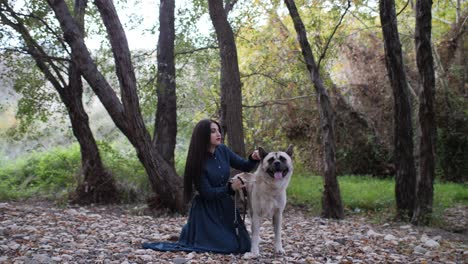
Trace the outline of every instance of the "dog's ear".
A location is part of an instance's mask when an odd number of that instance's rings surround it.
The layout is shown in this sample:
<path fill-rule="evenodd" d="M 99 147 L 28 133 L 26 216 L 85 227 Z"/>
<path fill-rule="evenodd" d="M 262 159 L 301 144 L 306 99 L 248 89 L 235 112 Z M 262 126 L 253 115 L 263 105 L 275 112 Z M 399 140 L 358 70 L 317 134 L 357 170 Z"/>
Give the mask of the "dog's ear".
<path fill-rule="evenodd" d="M 261 147 L 258 148 L 259 154 L 262 160 L 268 155 L 268 152 L 267 152 Z"/>
<path fill-rule="evenodd" d="M 293 154 L 293 145 L 289 145 L 289 146 L 285 152 L 292 158 Z"/>

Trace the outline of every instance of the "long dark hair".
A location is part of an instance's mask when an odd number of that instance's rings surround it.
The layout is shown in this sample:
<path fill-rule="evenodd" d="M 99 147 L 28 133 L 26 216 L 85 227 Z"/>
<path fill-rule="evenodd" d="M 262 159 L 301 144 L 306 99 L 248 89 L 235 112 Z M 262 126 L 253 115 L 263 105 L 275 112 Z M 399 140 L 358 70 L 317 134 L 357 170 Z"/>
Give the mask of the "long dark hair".
<path fill-rule="evenodd" d="M 209 156 L 208 150 L 210 146 L 211 128 L 211 124 L 215 123 L 220 131 L 221 133 L 221 128 L 218 122 L 210 119 L 203 119 L 197 123 L 193 130 L 189 148 L 187 157 L 186 162 L 184 176 L 184 198 L 185 202 L 189 202 L 191 200 L 193 192 L 193 188 L 198 189 L 200 181 L 200 177 L 203 172 L 205 162 Z"/>

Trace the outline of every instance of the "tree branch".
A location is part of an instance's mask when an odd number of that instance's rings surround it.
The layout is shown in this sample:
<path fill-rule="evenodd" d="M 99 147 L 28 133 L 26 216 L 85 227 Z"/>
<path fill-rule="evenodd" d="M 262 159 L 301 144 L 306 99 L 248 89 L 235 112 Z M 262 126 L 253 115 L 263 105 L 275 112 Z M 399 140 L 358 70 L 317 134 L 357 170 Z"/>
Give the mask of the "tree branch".
<path fill-rule="evenodd" d="M 287 85 L 286 83 L 271 76 L 265 73 L 261 72 L 251 72 L 253 73 L 241 75 L 241 78 L 248 78 L 253 76 L 258 75 L 265 77 L 280 85 L 284 87 L 287 87 Z"/>
<path fill-rule="evenodd" d="M 67 62 L 68 63 L 72 61 L 68 58 L 65 58 L 61 57 L 53 56 L 45 54 L 39 54 L 37 55 L 41 57 L 39 58 L 45 58 L 51 60 L 59 61 L 63 62 Z M 31 54 L 29 54 L 27 49 L 23 47 L 20 47 L 16 48 L 4 48 L 1 50 L 7 51 L 24 54 L 29 55 Z"/>
<path fill-rule="evenodd" d="M 59 21 L 64 34 L 65 41 L 69 44 L 74 54 L 76 54 L 80 69 L 84 77 L 90 85 L 118 127 L 125 130 L 125 124 L 123 118 L 124 109 L 117 96 L 103 75 L 98 69 L 89 52 L 84 42 L 83 37 L 77 24 L 71 14 L 64 0 L 47 0 L 48 4 L 53 10 L 56 17 Z"/>
<path fill-rule="evenodd" d="M 70 55 L 68 48 L 60 34 L 58 33 L 52 28 L 50 26 L 46 21 L 32 13 L 30 14 L 16 13 L 20 16 L 29 17 L 37 20 L 41 22 L 46 28 L 60 43 L 63 49 Z"/>
<path fill-rule="evenodd" d="M 131 55 L 124 29 L 120 21 L 112 0 L 95 0 L 95 4 L 97 7 L 106 28 L 112 49 L 113 54 L 116 67 L 116 72 L 121 88 L 121 97 L 125 112 L 128 113 L 135 109 L 139 109 L 139 102 L 137 92 L 136 79 L 131 59 Z"/>
<path fill-rule="evenodd" d="M 408 0 L 404 7 L 396 14 L 396 18 L 397 17 L 405 10 L 408 5 L 410 1 L 411 0 Z"/>
<path fill-rule="evenodd" d="M 47 59 L 49 57 L 42 47 L 37 42 L 31 35 L 25 26 L 23 21 L 9 5 L 6 0 L 1 0 L 1 2 L 6 9 L 5 9 L 9 14 L 16 22 L 9 20 L 2 12 L 2 20 L 22 36 L 25 43 L 28 48 L 28 53 L 32 56 L 37 56 L 33 58 L 37 61 L 39 54 L 42 58 L 46 58 L 46 63 L 47 62 L 55 73 L 54 80 L 60 83 L 59 87 L 65 87 L 66 83 L 62 76 L 60 72 L 61 70 L 54 64 L 52 60 Z M 39 67 L 48 67 L 42 60 L 42 65 Z M 48 70 L 51 75 L 52 73 L 48 68 Z"/>
<path fill-rule="evenodd" d="M 15 23 L 6 17 L 4 13 L 0 11 L 0 17 L 2 22 L 9 26 L 23 37 L 24 41 L 28 48 L 27 50 L 22 49 L 33 58 L 36 63 L 38 67 L 44 74 L 47 80 L 53 85 L 55 89 L 59 92 L 63 89 L 64 85 L 60 83 L 56 76 L 54 76 L 47 65 L 42 58 L 42 56 L 45 53 L 37 47 L 34 43 L 34 41 L 29 33 L 21 22 L 20 20 Z M 2 0 L 2 4 L 8 9 L 10 8 L 7 5 L 6 1 Z"/>
<path fill-rule="evenodd" d="M 341 24 L 344 17 L 351 6 L 351 2 L 352 1 L 348 0 L 348 5 L 345 10 L 343 14 L 342 14 L 338 23 L 335 27 L 332 33 L 328 39 L 324 50 L 320 56 L 317 64 L 318 69 L 320 69 L 320 65 L 322 60 L 325 56 L 328 48 L 332 39 L 338 28 Z"/>

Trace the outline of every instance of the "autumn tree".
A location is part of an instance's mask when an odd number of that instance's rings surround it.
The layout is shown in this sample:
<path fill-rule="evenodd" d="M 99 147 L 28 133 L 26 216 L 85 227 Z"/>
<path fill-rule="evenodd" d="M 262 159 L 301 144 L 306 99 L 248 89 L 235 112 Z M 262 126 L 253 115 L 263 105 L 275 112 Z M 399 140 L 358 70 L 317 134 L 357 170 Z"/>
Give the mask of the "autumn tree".
<path fill-rule="evenodd" d="M 317 96 L 317 102 L 319 106 L 320 120 L 322 131 L 322 143 L 324 150 L 324 189 L 322 199 L 322 216 L 329 218 L 335 218 L 340 219 L 344 217 L 344 213 L 339 186 L 336 175 L 336 167 L 334 129 L 334 112 L 328 95 L 319 72 L 319 68 L 316 64 L 307 36 L 306 30 L 301 18 L 297 10 L 294 0 L 284 0 L 288 9 L 296 30 L 298 39 L 310 78 L 314 85 Z"/>
<path fill-rule="evenodd" d="M 118 194 L 113 177 L 106 170 L 102 162 L 97 144 L 89 125 L 89 119 L 82 102 L 83 88 L 83 84 L 81 78 L 81 73 L 78 67 L 79 62 L 75 52 L 68 53 L 68 50 L 60 50 L 69 57 L 60 58 L 50 55 L 47 50 L 35 37 L 27 25 L 34 25 L 36 22 L 49 29 L 49 34 L 53 32 L 52 26 L 48 23 L 44 17 L 32 13 L 28 14 L 20 14 L 14 10 L 7 0 L 1 0 L 0 5 L 0 17 L 2 23 L 9 26 L 20 35 L 24 45 L 23 50 L 33 58 L 37 66 L 55 90 L 59 95 L 61 101 L 66 107 L 71 124 L 73 133 L 77 140 L 80 146 L 81 158 L 81 166 L 84 176 L 83 181 L 77 186 L 75 194 L 73 196 L 73 202 L 82 204 L 97 203 L 109 203 L 118 202 Z M 74 18 L 76 22 L 78 31 L 83 35 L 84 29 L 84 18 L 87 0 L 76 0 L 74 4 Z M 59 38 L 57 41 L 63 46 L 65 45 Z M 63 72 L 67 72 L 67 76 L 63 76 Z"/>
<path fill-rule="evenodd" d="M 412 118 L 410 99 L 410 94 L 403 62 L 401 45 L 398 33 L 397 20 L 394 0 L 380 0 L 379 9 L 384 41 L 385 57 L 388 75 L 393 92 L 394 102 L 394 160 L 396 168 L 396 174 L 395 178 L 396 182 L 395 190 L 396 196 L 397 216 L 401 218 L 411 219 L 413 212 L 415 196 L 416 174 L 413 152 L 413 141 Z"/>

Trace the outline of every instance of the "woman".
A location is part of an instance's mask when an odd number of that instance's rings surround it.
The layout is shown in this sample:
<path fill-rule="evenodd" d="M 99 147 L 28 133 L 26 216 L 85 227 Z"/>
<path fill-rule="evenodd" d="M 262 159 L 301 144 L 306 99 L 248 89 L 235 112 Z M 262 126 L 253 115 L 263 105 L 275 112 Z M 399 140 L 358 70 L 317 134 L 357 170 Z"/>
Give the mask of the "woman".
<path fill-rule="evenodd" d="M 184 197 L 187 201 L 191 199 L 194 190 L 196 194 L 193 199 L 187 224 L 183 227 L 178 243 L 167 242 L 147 243 L 142 244 L 144 248 L 162 251 L 186 251 L 228 253 L 243 253 L 250 250 L 250 239 L 247 231 L 243 223 L 238 224 L 236 231 L 235 220 L 235 213 L 240 220 L 240 214 L 235 210 L 234 201 L 231 196 L 235 191 L 245 187 L 239 180 L 229 181 L 230 167 L 243 171 L 249 171 L 254 168 L 260 158 L 257 150 L 252 153 L 248 160 L 244 160 L 222 144 L 222 139 L 220 125 L 215 121 L 206 119 L 200 121 L 196 126 L 193 131 L 185 168 L 184 179 Z"/>

